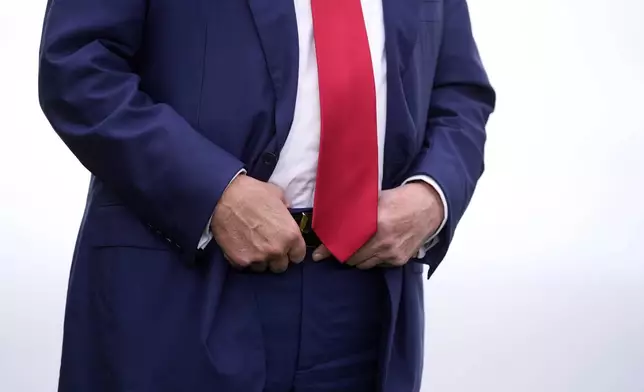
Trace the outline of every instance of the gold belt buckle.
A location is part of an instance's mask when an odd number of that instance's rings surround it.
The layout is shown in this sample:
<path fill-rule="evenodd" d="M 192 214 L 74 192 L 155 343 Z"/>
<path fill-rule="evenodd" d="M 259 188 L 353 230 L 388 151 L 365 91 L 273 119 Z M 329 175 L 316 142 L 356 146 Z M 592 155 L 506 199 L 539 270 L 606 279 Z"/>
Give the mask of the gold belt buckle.
<path fill-rule="evenodd" d="M 305 229 L 307 228 L 306 227 L 309 219 L 307 214 L 306 216 L 306 213 L 302 212 L 302 215 L 299 226 L 301 232 L 303 233 L 307 233 L 309 231 Z"/>

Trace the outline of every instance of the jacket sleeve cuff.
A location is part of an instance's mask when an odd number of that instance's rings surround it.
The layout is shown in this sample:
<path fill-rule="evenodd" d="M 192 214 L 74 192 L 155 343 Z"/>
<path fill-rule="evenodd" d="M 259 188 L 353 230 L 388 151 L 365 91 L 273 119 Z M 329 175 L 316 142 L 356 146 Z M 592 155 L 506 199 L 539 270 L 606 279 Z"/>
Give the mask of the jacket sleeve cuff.
<path fill-rule="evenodd" d="M 422 259 L 431 248 L 438 244 L 440 239 L 439 234 L 445 226 L 448 219 L 448 207 L 445 195 L 442 189 L 434 179 L 427 175 L 415 175 L 408 178 L 403 184 L 404 185 L 411 182 L 420 181 L 424 182 L 431 186 L 438 194 L 442 202 L 444 213 L 444 217 L 441 223 L 435 232 L 430 235 L 418 251 L 415 258 Z"/>
<path fill-rule="evenodd" d="M 202 250 L 206 248 L 211 241 L 212 241 L 213 237 L 212 233 L 210 229 L 212 220 L 212 214 L 203 232 L 199 241 L 197 249 Z M 224 190 L 228 188 L 228 187 L 239 175 L 247 173 L 245 169 L 240 169 L 237 173 L 231 180 L 228 185 Z"/>

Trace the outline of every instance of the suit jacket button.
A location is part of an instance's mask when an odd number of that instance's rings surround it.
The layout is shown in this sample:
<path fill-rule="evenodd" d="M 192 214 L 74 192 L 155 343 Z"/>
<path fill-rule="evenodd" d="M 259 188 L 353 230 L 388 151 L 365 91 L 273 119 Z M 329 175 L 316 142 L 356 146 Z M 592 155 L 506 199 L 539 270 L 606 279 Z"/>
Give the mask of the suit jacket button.
<path fill-rule="evenodd" d="M 268 152 L 270 153 L 267 153 L 263 154 L 262 159 L 264 164 L 268 166 L 272 166 L 276 165 L 277 161 L 277 157 L 276 154 Z"/>

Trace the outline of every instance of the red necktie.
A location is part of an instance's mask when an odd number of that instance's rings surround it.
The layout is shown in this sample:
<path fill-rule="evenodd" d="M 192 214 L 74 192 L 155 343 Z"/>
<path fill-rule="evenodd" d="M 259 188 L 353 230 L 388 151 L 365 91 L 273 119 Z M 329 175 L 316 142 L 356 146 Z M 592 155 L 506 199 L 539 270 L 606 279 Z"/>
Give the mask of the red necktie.
<path fill-rule="evenodd" d="M 313 229 L 322 242 L 337 259 L 344 262 L 375 234 L 377 227 L 378 189 L 378 158 L 375 85 L 369 46 L 360 0 L 311 0 L 314 33 L 318 72 L 321 119 L 321 132 L 313 217 Z"/>

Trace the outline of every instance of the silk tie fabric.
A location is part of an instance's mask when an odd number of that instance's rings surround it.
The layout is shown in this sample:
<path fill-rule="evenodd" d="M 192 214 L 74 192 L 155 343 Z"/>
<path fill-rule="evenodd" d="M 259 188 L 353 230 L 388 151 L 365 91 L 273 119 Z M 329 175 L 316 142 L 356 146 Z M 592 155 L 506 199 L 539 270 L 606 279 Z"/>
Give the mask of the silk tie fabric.
<path fill-rule="evenodd" d="M 378 157 L 375 84 L 368 40 L 360 0 L 311 0 L 315 48 L 317 57 L 321 122 L 320 143 L 312 227 L 322 242 L 339 261 L 344 262 L 369 240 L 377 231 L 378 187 Z"/>

